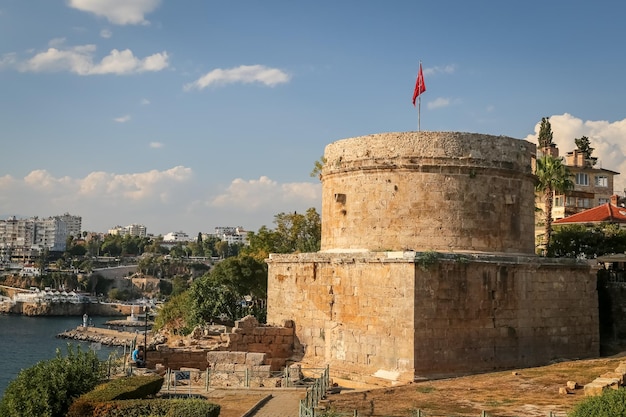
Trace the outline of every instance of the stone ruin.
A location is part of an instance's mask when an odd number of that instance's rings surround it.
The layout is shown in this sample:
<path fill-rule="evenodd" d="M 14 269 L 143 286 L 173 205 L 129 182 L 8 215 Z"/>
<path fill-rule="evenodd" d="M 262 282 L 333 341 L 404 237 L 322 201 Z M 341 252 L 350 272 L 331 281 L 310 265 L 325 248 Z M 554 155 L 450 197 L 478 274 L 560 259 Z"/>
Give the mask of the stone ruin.
<path fill-rule="evenodd" d="M 204 372 L 208 367 L 214 370 L 235 371 L 242 371 L 246 369 L 256 372 L 267 373 L 279 371 L 295 360 L 293 356 L 295 339 L 293 321 L 287 320 L 280 326 L 270 326 L 262 325 L 251 315 L 235 322 L 235 326 L 230 332 L 224 327 L 218 331 L 196 329 L 192 335 L 191 340 L 187 345 L 183 344 L 177 347 L 168 346 L 164 344 L 156 346 L 156 351 L 149 351 L 147 356 L 148 362 L 148 367 L 178 369 L 195 369 Z"/>

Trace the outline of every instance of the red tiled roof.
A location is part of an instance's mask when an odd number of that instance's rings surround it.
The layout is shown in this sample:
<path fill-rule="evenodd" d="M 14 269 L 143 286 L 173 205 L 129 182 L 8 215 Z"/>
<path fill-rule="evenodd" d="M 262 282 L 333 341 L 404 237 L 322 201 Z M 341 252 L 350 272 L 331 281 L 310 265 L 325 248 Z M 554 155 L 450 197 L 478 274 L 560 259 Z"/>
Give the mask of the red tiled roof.
<path fill-rule="evenodd" d="M 603 222 L 626 223 L 626 208 L 616 206 L 606 202 L 605 204 L 586 210 L 564 218 L 553 221 L 553 224 L 591 223 Z"/>

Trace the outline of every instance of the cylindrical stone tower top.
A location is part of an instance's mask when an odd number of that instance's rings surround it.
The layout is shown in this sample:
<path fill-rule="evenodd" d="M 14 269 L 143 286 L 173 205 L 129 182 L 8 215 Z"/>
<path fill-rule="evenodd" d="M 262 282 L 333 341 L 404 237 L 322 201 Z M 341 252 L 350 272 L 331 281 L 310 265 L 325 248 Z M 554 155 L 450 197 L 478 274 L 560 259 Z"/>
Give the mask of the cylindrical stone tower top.
<path fill-rule="evenodd" d="M 322 251 L 351 251 L 355 250 L 386 251 L 411 250 L 503 252 L 533 254 L 534 250 L 534 179 L 531 169 L 531 162 L 537 148 L 532 143 L 508 137 L 456 132 L 400 132 L 378 134 L 340 140 L 325 147 L 325 163 L 322 172 Z"/>

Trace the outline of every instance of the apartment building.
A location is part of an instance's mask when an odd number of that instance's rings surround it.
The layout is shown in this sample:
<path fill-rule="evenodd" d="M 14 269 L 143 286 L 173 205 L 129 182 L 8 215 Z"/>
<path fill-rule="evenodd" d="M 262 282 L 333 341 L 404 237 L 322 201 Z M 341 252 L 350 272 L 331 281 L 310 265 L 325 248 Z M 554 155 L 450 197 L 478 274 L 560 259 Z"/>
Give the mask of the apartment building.
<path fill-rule="evenodd" d="M 76 236 L 80 236 L 80 227 L 82 220 L 80 216 L 75 216 L 65 213 L 64 215 L 45 218 L 34 217 L 23 219 L 12 216 L 5 220 L 0 220 L 0 262 L 4 263 L 15 262 L 25 263 L 39 256 L 40 252 L 46 249 L 50 251 L 65 251 L 67 237 L 74 234 L 67 232 L 71 229 Z"/>
<path fill-rule="evenodd" d="M 614 192 L 614 177 L 619 174 L 618 172 L 598 167 L 597 158 L 592 158 L 586 159 L 584 154 L 577 150 L 575 150 L 566 154 L 564 161 L 570 172 L 574 183 L 574 188 L 563 195 L 555 195 L 553 210 L 553 218 L 556 219 L 564 218 L 591 208 L 609 203 Z"/>
<path fill-rule="evenodd" d="M 221 226 L 215 228 L 215 232 L 214 235 L 221 240 L 229 243 L 230 244 L 247 244 L 247 234 L 248 232 L 241 227 L 227 227 Z"/>
<path fill-rule="evenodd" d="M 577 149 L 567 153 L 563 160 L 572 175 L 571 179 L 575 187 L 563 194 L 554 194 L 552 216 L 554 220 L 561 219 L 594 207 L 610 203 L 611 197 L 614 193 L 614 177 L 620 173 L 601 167 L 596 157 L 586 158 L 584 153 Z M 553 146 L 548 149 L 544 149 L 543 152 L 559 158 L 559 149 Z M 544 209 L 542 195 L 537 195 L 537 205 L 540 209 Z"/>

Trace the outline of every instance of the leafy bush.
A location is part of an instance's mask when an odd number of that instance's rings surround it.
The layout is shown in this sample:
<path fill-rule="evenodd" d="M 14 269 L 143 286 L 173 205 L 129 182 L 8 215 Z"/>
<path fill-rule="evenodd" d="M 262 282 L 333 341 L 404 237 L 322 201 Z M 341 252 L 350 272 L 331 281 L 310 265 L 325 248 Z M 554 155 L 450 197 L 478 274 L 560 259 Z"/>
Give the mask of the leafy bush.
<path fill-rule="evenodd" d="M 79 396 L 91 390 L 104 378 L 105 372 L 103 364 L 93 351 L 82 352 L 79 346 L 75 349 L 68 343 L 67 356 L 63 357 L 58 349 L 54 359 L 40 362 L 29 368 L 22 370 L 7 388 L 0 404 L 0 415 L 4 417 L 64 417 L 72 401 Z"/>
<path fill-rule="evenodd" d="M 99 386 L 87 393 L 83 395 L 74 402 L 69 409 L 66 417 L 80 417 L 92 415 L 97 415 L 102 407 L 109 407 L 110 402 L 114 400 L 127 400 L 144 398 L 155 395 L 160 391 L 164 380 L 160 375 L 148 375 L 146 376 L 134 376 L 126 378 L 115 379 Z"/>
<path fill-rule="evenodd" d="M 626 388 L 621 388 L 617 390 L 607 390 L 603 392 L 601 396 L 588 397 L 581 401 L 567 417 L 604 417 L 608 416 L 615 417 L 626 417 Z"/>
<path fill-rule="evenodd" d="M 133 376 L 126 378 L 115 379 L 103 384 L 96 389 L 82 396 L 82 398 L 89 400 L 101 401 L 129 399 L 138 399 L 145 398 L 152 395 L 156 395 L 160 390 L 164 381 L 163 377 L 159 375 L 145 375 L 143 376 Z"/>

